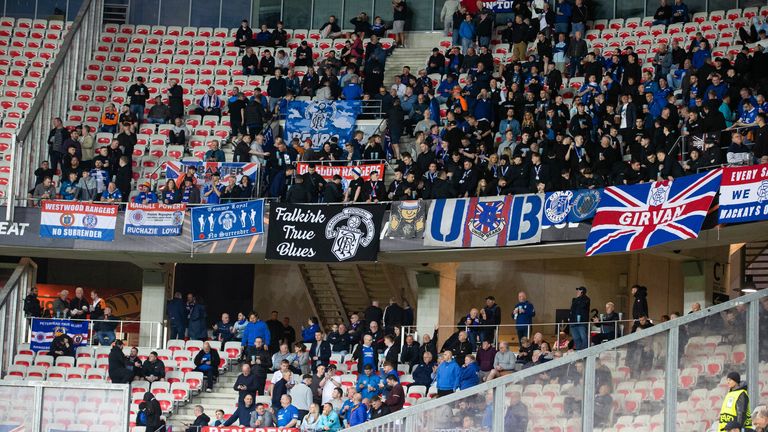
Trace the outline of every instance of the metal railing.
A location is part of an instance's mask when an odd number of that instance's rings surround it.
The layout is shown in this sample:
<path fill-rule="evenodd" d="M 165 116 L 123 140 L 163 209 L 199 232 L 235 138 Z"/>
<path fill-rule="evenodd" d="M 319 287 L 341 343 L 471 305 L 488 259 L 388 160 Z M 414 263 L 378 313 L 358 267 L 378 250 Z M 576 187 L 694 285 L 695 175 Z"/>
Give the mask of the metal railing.
<path fill-rule="evenodd" d="M 166 328 L 164 322 L 150 321 L 120 320 L 99 320 L 68 318 L 45 318 L 27 317 L 29 324 L 26 328 L 31 329 L 35 320 L 44 320 L 57 319 L 81 322 L 88 322 L 89 334 L 89 344 L 95 344 L 99 341 L 93 337 L 99 332 L 94 329 L 95 323 L 104 322 L 118 325 L 113 332 L 115 337 L 125 341 L 128 346 L 136 346 L 140 345 L 163 349 L 165 348 L 166 340 Z M 148 335 L 149 343 L 140 343 L 142 334 Z M 32 333 L 30 331 L 27 337 L 23 338 L 28 342 L 32 342 Z"/>
<path fill-rule="evenodd" d="M 724 397 L 726 391 L 719 388 L 725 375 L 732 371 L 740 372 L 750 392 L 752 407 L 760 403 L 759 387 L 768 385 L 768 367 L 760 367 L 768 362 L 768 342 L 760 340 L 761 323 L 768 318 L 768 290 L 762 290 L 729 301 L 584 350 L 566 354 L 547 362 L 474 386 L 469 389 L 414 405 L 389 415 L 346 429 L 351 432 L 374 431 L 403 432 L 455 428 L 455 423 L 445 425 L 444 416 L 452 417 L 453 407 L 463 415 L 483 419 L 485 429 L 493 431 L 517 430 L 511 424 L 519 419 L 518 413 L 524 412 L 528 428 L 560 426 L 565 429 L 591 431 L 598 427 L 614 427 L 617 423 L 616 417 L 630 410 L 655 417 L 663 430 L 704 430 L 705 426 L 696 429 L 687 425 L 687 406 L 680 401 L 697 389 L 709 387 Z M 570 413 L 546 404 L 538 410 L 528 406 L 523 384 L 567 382 L 570 396 L 577 403 Z M 596 396 L 604 384 L 609 394 L 619 398 L 622 394 L 612 387 L 628 382 L 631 393 L 635 382 L 648 384 L 642 395 L 626 405 L 621 404 L 621 414 L 614 411 L 613 404 L 596 406 Z M 717 411 L 708 410 L 709 420 L 717 421 Z M 704 361 L 708 362 L 701 370 L 694 367 Z M 693 422 L 703 420 L 698 412 Z M 657 385 L 651 390 L 652 377 Z M 614 373 L 622 376 L 611 379 Z"/>
<path fill-rule="evenodd" d="M 503 335 L 507 333 L 519 334 L 521 330 L 526 338 L 532 338 L 535 334 L 540 333 L 546 338 L 554 338 L 555 342 L 551 345 L 553 351 L 567 342 L 568 338 L 563 335 L 571 322 L 558 322 L 554 323 L 512 324 L 488 325 L 438 325 L 429 330 L 424 330 L 425 326 L 402 326 L 402 334 L 413 336 L 415 341 L 419 341 L 421 335 L 426 334 L 432 336 L 434 329 L 440 332 L 445 331 L 451 334 L 457 331 L 467 331 L 470 335 L 470 342 L 477 347 L 484 339 L 492 340 L 492 344 L 497 348 L 499 343 L 503 341 Z M 614 335 L 611 339 L 622 336 L 628 332 L 635 320 L 625 320 L 606 321 L 599 320 L 576 324 L 589 325 L 588 335 L 601 334 L 610 334 Z M 588 344 L 592 345 L 591 336 Z M 404 343 L 401 337 L 401 348 Z M 610 331 L 605 331 L 606 326 Z M 509 332 L 504 332 L 505 328 Z"/>
<path fill-rule="evenodd" d="M 3 380 L 0 383 L 0 399 L 13 405 L 13 409 L 3 409 L 0 413 L 0 424 L 11 425 L 19 430 L 36 431 L 65 430 L 69 424 L 78 424 L 81 418 L 76 414 L 87 410 L 94 413 L 93 420 L 96 427 L 103 426 L 97 430 L 129 431 L 130 387 L 124 384 L 98 383 L 94 381 L 64 382 L 22 380 L 17 381 Z M 67 416 L 63 417 L 56 410 L 60 409 L 60 400 L 66 404 Z"/>
<path fill-rule="evenodd" d="M 81 77 L 96 48 L 101 30 L 103 0 L 83 0 L 82 5 L 56 56 L 55 60 L 51 65 L 19 132 L 11 151 L 13 155 L 11 184 L 8 188 L 14 192 L 8 196 L 9 207 L 13 207 L 15 199 L 25 197 L 28 190 L 32 188 L 34 177 L 31 172 L 39 166 L 41 161 L 47 159 L 47 145 L 48 131 L 52 128 L 51 119 L 67 112 L 69 103 L 74 99 L 78 78 Z"/>
<path fill-rule="evenodd" d="M 13 363 L 13 356 L 17 351 L 18 343 L 24 340 L 25 330 L 25 325 L 23 309 L 24 300 L 31 288 L 36 283 L 37 267 L 35 262 L 28 258 L 22 258 L 0 292 L 0 330 L 0 369 L 0 377 Z"/>

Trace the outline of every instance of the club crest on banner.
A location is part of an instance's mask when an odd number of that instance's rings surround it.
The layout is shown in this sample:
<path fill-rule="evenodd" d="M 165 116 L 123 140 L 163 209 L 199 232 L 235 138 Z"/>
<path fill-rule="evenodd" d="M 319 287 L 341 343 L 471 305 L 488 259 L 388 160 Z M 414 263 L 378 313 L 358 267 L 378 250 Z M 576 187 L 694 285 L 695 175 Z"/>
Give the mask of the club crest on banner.
<path fill-rule="evenodd" d="M 341 261 L 354 257 L 360 244 L 364 247 L 368 246 L 372 241 L 376 231 L 371 212 L 361 208 L 348 208 L 331 218 L 326 227 L 325 235 L 328 240 L 334 239 L 332 246 L 332 253 Z M 361 231 L 361 227 L 365 227 L 365 232 Z M 345 221 L 347 224 L 338 225 Z"/>
<path fill-rule="evenodd" d="M 573 197 L 573 191 L 558 191 L 553 193 L 546 199 L 545 206 L 545 216 L 554 224 L 558 224 L 564 221 L 567 217 L 571 207 L 571 200 Z"/>
<path fill-rule="evenodd" d="M 767 200 L 768 200 L 768 180 L 763 180 L 757 190 L 758 202 L 761 203 Z"/>
<path fill-rule="evenodd" d="M 653 206 L 659 206 L 665 203 L 668 197 L 670 188 L 667 181 L 662 182 L 655 182 L 652 187 L 651 193 L 649 195 L 648 201 L 648 205 Z"/>
<path fill-rule="evenodd" d="M 592 217 L 599 206 L 600 200 L 600 191 L 598 190 L 590 189 L 581 191 L 574 197 L 571 206 L 571 211 L 576 219 L 583 220 Z"/>
<path fill-rule="evenodd" d="M 474 215 L 469 221 L 469 229 L 472 234 L 484 240 L 486 240 L 500 233 L 506 225 L 506 220 L 503 212 L 504 206 L 504 201 L 495 201 L 477 202 Z"/>

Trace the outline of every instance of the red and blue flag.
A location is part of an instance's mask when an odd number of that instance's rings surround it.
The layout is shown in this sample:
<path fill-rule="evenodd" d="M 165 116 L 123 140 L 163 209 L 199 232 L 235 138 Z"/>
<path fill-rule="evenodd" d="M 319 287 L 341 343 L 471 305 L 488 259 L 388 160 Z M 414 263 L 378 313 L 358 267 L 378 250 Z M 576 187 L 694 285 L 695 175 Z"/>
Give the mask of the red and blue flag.
<path fill-rule="evenodd" d="M 600 205 L 594 218 L 591 230 L 586 243 L 586 256 L 608 253 L 639 250 L 677 240 L 697 238 L 709 208 L 720 186 L 721 169 L 704 173 L 675 179 L 628 186 L 617 186 L 605 188 L 601 193 Z"/>

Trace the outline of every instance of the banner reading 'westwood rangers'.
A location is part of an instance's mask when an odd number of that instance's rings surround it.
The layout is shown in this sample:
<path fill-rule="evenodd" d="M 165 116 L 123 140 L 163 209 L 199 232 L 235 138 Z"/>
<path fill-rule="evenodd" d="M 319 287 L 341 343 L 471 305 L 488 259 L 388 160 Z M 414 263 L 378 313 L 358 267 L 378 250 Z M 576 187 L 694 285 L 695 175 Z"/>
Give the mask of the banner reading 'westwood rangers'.
<path fill-rule="evenodd" d="M 96 204 L 68 201 L 43 201 L 41 210 L 40 237 L 109 241 L 113 241 L 118 209 L 118 205 Z"/>
<path fill-rule="evenodd" d="M 720 186 L 719 211 L 719 223 L 737 223 L 762 220 L 768 219 L 768 164 L 751 166 L 724 168 Z"/>
<path fill-rule="evenodd" d="M 315 101 L 311 102 L 301 101 L 290 101 L 287 105 L 287 116 L 285 124 L 285 142 L 290 142 L 293 138 L 297 138 L 303 143 L 308 137 L 312 141 L 314 149 L 319 149 L 333 137 L 338 138 L 338 145 L 342 146 L 351 139 L 354 132 L 357 118 L 361 111 L 361 101 Z"/>
<path fill-rule="evenodd" d="M 123 233 L 127 235 L 146 236 L 177 236 L 181 234 L 186 208 L 186 204 L 181 203 L 177 204 L 168 205 L 160 203 L 148 204 L 131 203 L 128 203 L 124 224 L 124 229 Z"/>
<path fill-rule="evenodd" d="M 386 205 L 378 204 L 347 206 L 330 206 L 275 204 L 270 207 L 270 219 L 266 255 L 266 259 L 301 261 L 330 262 L 359 261 L 375 261 L 377 256 L 381 227 Z"/>
<path fill-rule="evenodd" d="M 263 222 L 264 200 L 250 201 L 226 204 L 197 207 L 192 207 L 190 222 L 192 226 L 192 242 L 202 242 L 228 239 L 251 236 L 263 233 Z"/>

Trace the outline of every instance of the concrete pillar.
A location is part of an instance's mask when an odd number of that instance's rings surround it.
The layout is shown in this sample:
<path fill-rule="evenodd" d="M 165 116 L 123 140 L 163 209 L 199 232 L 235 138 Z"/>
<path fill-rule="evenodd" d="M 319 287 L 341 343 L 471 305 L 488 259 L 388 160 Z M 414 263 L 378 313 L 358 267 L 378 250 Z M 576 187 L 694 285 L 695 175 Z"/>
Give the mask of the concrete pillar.
<path fill-rule="evenodd" d="M 438 349 L 452 333 L 451 327 L 455 325 L 456 284 L 457 285 L 456 275 L 459 263 L 441 263 L 430 265 L 429 269 L 433 271 L 418 272 L 416 278 L 418 285 L 418 297 L 416 322 L 418 323 L 418 331 L 420 335 L 426 333 L 431 335 L 436 325 L 444 326 L 438 334 Z"/>
<path fill-rule="evenodd" d="M 140 346 L 164 347 L 165 334 L 164 329 L 166 297 L 165 270 L 160 268 L 143 268 L 142 285 L 141 310 L 140 320 L 142 321 L 140 329 Z"/>
<path fill-rule="evenodd" d="M 708 281 L 708 275 L 705 269 L 709 267 L 708 263 L 704 261 L 692 261 L 683 263 L 683 293 L 684 309 L 682 313 L 690 312 L 692 303 L 699 303 L 703 309 L 711 304 L 712 294 L 712 285 Z"/>
<path fill-rule="evenodd" d="M 742 288 L 744 282 L 745 254 L 745 249 L 746 244 L 742 243 L 730 245 L 727 270 L 725 294 L 731 295 L 737 295 L 734 290 Z"/>

